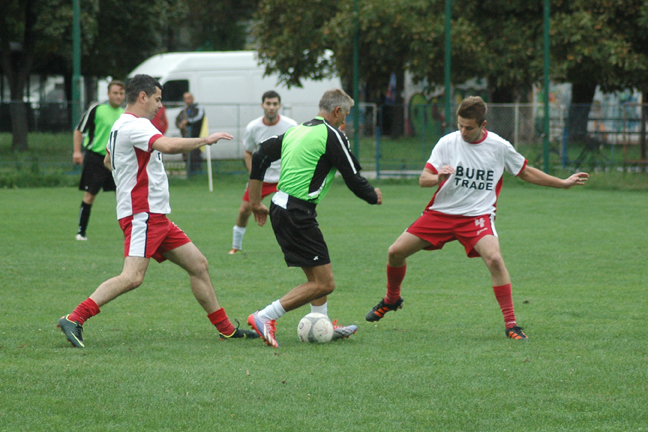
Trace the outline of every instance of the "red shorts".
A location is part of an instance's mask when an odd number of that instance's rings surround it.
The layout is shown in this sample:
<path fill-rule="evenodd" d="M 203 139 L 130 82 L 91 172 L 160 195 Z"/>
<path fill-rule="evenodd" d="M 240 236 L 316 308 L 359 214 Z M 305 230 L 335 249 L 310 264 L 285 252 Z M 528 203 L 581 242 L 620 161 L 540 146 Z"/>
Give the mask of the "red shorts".
<path fill-rule="evenodd" d="M 277 183 L 267 183 L 263 182 L 262 185 L 262 198 L 264 198 L 269 195 L 273 193 L 277 192 Z M 243 201 L 249 202 L 249 184 L 246 188 L 243 198 Z"/>
<path fill-rule="evenodd" d="M 480 239 L 487 235 L 492 235 L 497 236 L 494 225 L 495 215 L 485 215 L 473 217 L 469 216 L 464 216 L 450 215 L 432 211 L 426 211 L 423 215 L 410 226 L 406 231 L 432 244 L 424 249 L 429 250 L 442 249 L 445 244 L 456 239 L 464 246 L 467 256 L 472 258 L 481 256 L 474 249 L 474 247 Z"/>
<path fill-rule="evenodd" d="M 178 247 L 191 242 L 184 232 L 180 229 L 163 214 L 138 213 L 134 215 L 120 219 L 119 223 L 125 235 L 125 244 L 124 257 L 135 257 L 154 258 L 157 262 L 162 262 L 166 260 L 163 254 Z"/>

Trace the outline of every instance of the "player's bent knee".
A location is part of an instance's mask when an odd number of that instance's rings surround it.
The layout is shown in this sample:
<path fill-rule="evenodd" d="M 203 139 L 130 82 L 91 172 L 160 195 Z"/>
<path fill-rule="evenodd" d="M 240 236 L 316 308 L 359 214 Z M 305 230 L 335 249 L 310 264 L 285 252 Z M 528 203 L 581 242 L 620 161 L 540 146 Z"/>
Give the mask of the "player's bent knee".
<path fill-rule="evenodd" d="M 333 281 L 329 281 L 331 282 L 318 283 L 318 292 L 322 294 L 322 296 L 331 294 L 334 290 L 335 288 L 335 284 Z"/>
<path fill-rule="evenodd" d="M 407 256 L 405 252 L 395 244 L 393 244 L 389 247 L 388 252 L 388 258 L 390 263 L 399 263 L 405 260 Z"/>

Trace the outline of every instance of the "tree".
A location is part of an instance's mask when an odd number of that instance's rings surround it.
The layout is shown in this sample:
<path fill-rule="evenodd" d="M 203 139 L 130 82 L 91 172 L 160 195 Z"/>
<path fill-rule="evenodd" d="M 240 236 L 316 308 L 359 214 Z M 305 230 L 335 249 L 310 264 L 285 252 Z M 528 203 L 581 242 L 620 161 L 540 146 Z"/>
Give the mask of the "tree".
<path fill-rule="evenodd" d="M 62 0 L 8 0 L 0 21 L 0 57 L 3 71 L 9 82 L 11 102 L 12 135 L 13 133 L 12 151 L 25 151 L 29 148 L 27 139 L 28 127 L 28 113 L 27 106 L 23 101 L 23 92 L 34 67 L 39 67 L 42 60 L 51 58 L 52 52 L 62 49 L 62 44 L 71 48 L 70 38 L 64 37 L 71 34 L 72 6 L 70 1 Z M 83 28 L 87 36 L 91 41 L 94 26 L 93 11 L 96 5 L 96 0 L 83 1 L 82 18 Z M 43 63 L 51 68 L 51 64 Z"/>
<path fill-rule="evenodd" d="M 644 76 L 648 67 L 646 28 L 646 22 L 641 22 L 640 8 L 645 7 L 645 2 L 641 0 L 573 0 L 569 2 L 555 1 L 556 9 L 552 16 L 552 56 L 555 66 L 552 70 L 554 80 L 572 83 L 572 102 L 569 113 L 569 125 L 570 137 L 575 140 L 582 140 L 586 138 L 589 113 L 596 87 L 600 86 L 603 91 L 610 92 L 636 87 L 646 89 Z"/>
<path fill-rule="evenodd" d="M 188 12 L 187 21 L 190 25 L 190 50 L 206 51 L 239 50 L 244 48 L 249 30 L 247 25 L 257 7 L 259 0 L 223 0 L 216 2 L 209 0 L 187 0 Z"/>

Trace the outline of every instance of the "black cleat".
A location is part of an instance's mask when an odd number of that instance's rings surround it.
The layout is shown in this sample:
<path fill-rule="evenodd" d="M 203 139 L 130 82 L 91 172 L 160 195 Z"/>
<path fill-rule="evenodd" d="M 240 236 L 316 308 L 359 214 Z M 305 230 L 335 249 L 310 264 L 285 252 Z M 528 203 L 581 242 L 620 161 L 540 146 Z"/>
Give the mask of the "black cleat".
<path fill-rule="evenodd" d="M 519 340 L 528 340 L 528 338 L 522 330 L 522 328 L 517 326 L 513 327 L 505 330 L 505 333 L 508 338 Z"/>
<path fill-rule="evenodd" d="M 232 334 L 228 335 L 223 335 L 225 334 L 219 333 L 219 335 L 221 340 L 235 339 L 255 339 L 260 337 L 254 330 L 240 329 L 240 324 L 238 320 L 236 320 L 237 324 L 236 330 Z"/>
<path fill-rule="evenodd" d="M 73 347 L 78 348 L 84 348 L 85 346 L 83 342 L 82 333 L 83 329 L 82 325 L 75 321 L 69 320 L 68 315 L 61 317 L 58 321 L 58 327 L 63 331 L 66 336 L 67 340 L 71 343 Z"/>
<path fill-rule="evenodd" d="M 390 311 L 395 311 L 403 307 L 403 300 L 401 296 L 394 304 L 385 303 L 383 299 L 374 307 L 368 312 L 366 316 L 366 320 L 372 322 L 378 321 L 383 318 L 386 313 Z"/>

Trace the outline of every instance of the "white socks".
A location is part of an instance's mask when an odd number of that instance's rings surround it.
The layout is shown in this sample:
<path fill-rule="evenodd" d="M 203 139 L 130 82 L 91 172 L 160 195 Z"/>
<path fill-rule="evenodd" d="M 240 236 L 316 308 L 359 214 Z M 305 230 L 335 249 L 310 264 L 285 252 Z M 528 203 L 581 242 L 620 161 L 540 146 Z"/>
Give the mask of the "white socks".
<path fill-rule="evenodd" d="M 232 247 L 233 249 L 242 250 L 242 245 L 243 237 L 246 231 L 246 227 L 240 227 L 236 225 L 233 228 L 233 240 Z"/>
<path fill-rule="evenodd" d="M 266 321 L 271 320 L 275 320 L 283 316 L 286 312 L 280 302 L 280 300 L 276 300 L 258 313 L 260 318 Z"/>
<path fill-rule="evenodd" d="M 324 303 L 324 304 L 320 306 L 316 306 L 312 304 L 311 305 L 311 313 L 320 313 L 328 317 L 327 304 L 328 303 Z"/>
<path fill-rule="evenodd" d="M 259 317 L 265 321 L 272 320 L 276 320 L 284 315 L 286 312 L 280 302 L 280 299 L 275 301 L 258 312 Z M 328 310 L 327 303 L 322 304 L 324 305 L 319 306 L 315 306 L 311 304 L 311 313 L 319 313 L 323 314 L 328 317 Z"/>

